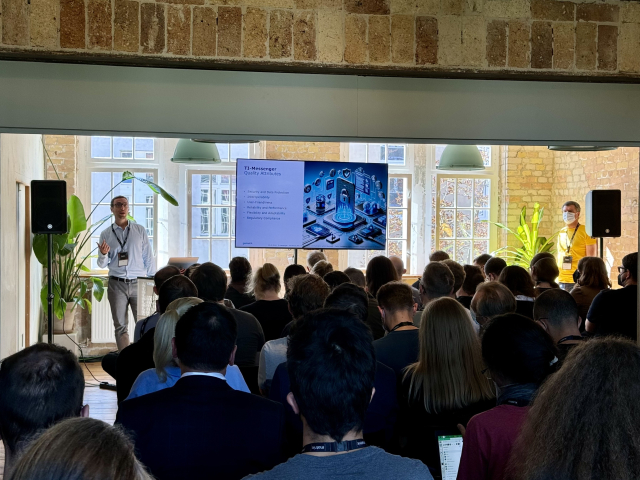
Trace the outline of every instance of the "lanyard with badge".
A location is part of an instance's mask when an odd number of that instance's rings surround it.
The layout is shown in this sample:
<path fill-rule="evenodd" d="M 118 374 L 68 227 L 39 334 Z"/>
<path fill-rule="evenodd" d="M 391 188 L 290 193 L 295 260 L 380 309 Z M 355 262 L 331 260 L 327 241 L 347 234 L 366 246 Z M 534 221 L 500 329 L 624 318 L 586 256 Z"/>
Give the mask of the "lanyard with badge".
<path fill-rule="evenodd" d="M 122 251 L 118 253 L 118 266 L 123 267 L 128 266 L 128 252 Z M 124 243 L 119 239 L 112 224 L 112 231 L 117 240 L 120 245 L 123 251 L 127 242 L 130 230 L 125 238 L 123 229 L 123 237 Z"/>
<path fill-rule="evenodd" d="M 566 248 L 566 254 L 567 255 L 563 256 L 562 267 L 563 270 L 572 270 L 572 255 L 570 255 L 570 251 L 576 234 L 579 228 L 580 224 L 578 223 L 568 244 Z"/>

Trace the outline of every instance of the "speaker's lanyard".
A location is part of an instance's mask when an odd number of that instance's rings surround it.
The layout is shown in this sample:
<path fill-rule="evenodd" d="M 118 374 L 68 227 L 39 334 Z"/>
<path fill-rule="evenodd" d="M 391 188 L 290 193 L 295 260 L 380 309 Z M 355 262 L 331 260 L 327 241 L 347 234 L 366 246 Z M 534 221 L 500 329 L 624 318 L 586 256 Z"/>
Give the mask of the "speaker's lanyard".
<path fill-rule="evenodd" d="M 569 255 L 574 239 L 578 229 L 579 229 L 580 224 L 578 223 L 576 227 L 569 243 L 566 249 L 566 254 Z"/>
<path fill-rule="evenodd" d="M 112 228 L 112 232 L 113 232 L 116 239 L 120 245 L 122 250 L 124 251 L 124 248 L 127 242 L 128 238 L 130 232 L 127 232 L 127 236 L 125 238 L 125 230 L 129 229 L 129 224 L 123 231 L 123 237 L 124 243 L 119 239 L 112 224 L 111 226 Z"/>

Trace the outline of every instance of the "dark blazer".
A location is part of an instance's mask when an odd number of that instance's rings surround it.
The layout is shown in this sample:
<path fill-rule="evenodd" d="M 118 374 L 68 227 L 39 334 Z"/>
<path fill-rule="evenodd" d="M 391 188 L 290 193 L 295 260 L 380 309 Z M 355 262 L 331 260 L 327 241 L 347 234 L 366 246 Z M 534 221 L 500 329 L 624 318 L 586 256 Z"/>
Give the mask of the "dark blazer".
<path fill-rule="evenodd" d="M 120 405 L 115 424 L 120 424 L 132 435 L 137 456 L 157 480 L 182 479 L 240 479 L 247 475 L 270 469 L 282 461 L 282 451 L 284 412 L 282 405 L 254 395 L 234 390 L 223 380 L 206 376 L 191 376 L 180 379 L 173 387 L 125 401 Z"/>
<path fill-rule="evenodd" d="M 117 357 L 116 364 L 117 382 L 116 380 L 118 404 L 127 398 L 135 381 L 140 373 L 155 366 L 153 359 L 154 339 L 155 327 L 150 329 L 136 342 L 131 344 L 122 350 Z"/>

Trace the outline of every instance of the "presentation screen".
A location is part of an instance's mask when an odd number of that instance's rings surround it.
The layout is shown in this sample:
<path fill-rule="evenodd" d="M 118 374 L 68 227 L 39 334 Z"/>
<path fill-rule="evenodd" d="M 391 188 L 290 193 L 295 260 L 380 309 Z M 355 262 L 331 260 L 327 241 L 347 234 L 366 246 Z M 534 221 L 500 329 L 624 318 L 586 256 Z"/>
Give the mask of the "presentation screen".
<path fill-rule="evenodd" d="M 388 165 L 381 164 L 333 162 L 260 160 L 237 159 L 236 248 L 287 248 L 384 250 L 386 242 L 387 199 L 388 187 Z"/>

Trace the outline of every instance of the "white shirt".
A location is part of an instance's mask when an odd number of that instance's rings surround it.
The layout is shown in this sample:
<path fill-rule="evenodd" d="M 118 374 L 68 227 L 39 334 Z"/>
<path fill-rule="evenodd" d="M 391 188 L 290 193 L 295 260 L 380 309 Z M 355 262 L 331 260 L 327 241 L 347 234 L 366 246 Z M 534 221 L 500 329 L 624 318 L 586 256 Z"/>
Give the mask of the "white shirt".
<path fill-rule="evenodd" d="M 181 378 L 189 376 L 207 376 L 217 378 L 226 381 L 226 380 L 225 376 L 220 373 L 216 372 L 186 372 L 181 375 Z"/>
<path fill-rule="evenodd" d="M 100 268 L 108 267 L 109 275 L 121 278 L 134 279 L 138 277 L 152 277 L 156 271 L 154 258 L 146 230 L 142 225 L 129 221 L 127 226 L 123 229 L 114 223 L 101 232 L 99 243 L 106 241 L 111 250 L 105 255 L 98 251 L 98 258 L 97 263 Z M 118 266 L 118 255 L 121 251 L 129 253 L 127 266 Z M 124 244 L 124 249 L 120 244 Z"/>

